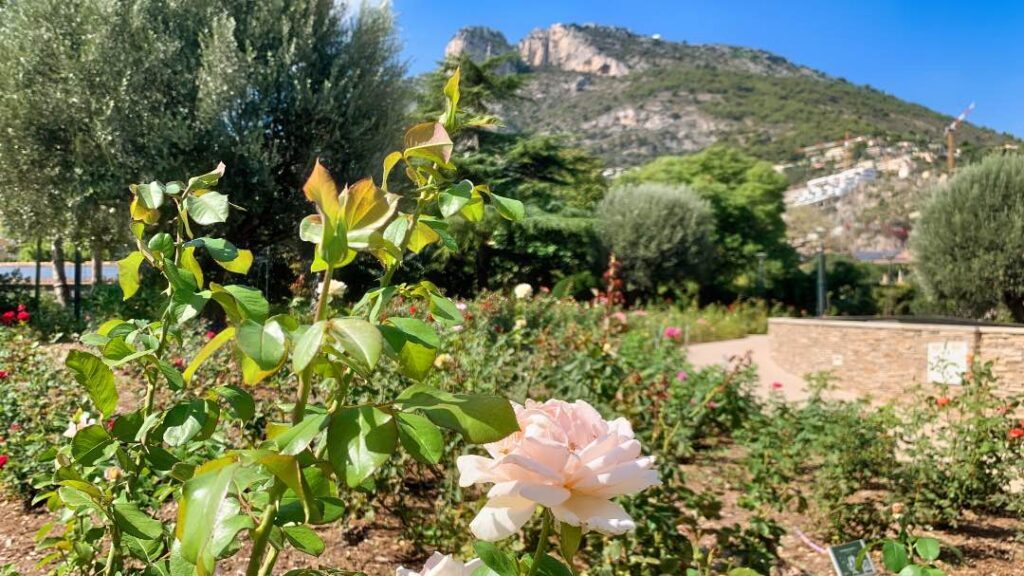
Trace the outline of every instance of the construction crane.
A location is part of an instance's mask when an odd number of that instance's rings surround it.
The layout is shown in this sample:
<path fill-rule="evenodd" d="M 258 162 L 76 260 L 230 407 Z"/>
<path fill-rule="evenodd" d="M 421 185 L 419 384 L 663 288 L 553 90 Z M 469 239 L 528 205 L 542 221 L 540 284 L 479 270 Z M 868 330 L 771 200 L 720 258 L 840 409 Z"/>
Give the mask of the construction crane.
<path fill-rule="evenodd" d="M 956 153 L 955 134 L 961 124 L 965 121 L 967 117 L 975 108 L 975 104 L 973 101 L 968 107 L 963 110 L 960 114 L 950 125 L 946 127 L 945 131 L 947 150 L 947 161 L 948 171 L 951 176 L 954 171 L 955 167 L 955 157 Z"/>

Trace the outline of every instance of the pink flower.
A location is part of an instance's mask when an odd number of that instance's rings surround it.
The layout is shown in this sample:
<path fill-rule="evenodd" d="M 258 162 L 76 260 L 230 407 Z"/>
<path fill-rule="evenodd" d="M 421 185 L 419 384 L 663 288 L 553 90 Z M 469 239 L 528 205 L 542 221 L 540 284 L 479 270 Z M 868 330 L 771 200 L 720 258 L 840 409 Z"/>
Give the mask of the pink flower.
<path fill-rule="evenodd" d="M 633 520 L 620 505 L 610 500 L 617 496 L 632 494 L 660 483 L 652 457 L 641 457 L 641 445 L 635 438 L 630 423 L 623 418 L 607 421 L 589 404 L 581 400 L 571 404 L 560 400 L 549 400 L 543 403 L 527 400 L 525 407 L 513 404 L 521 430 L 499 441 L 483 446 L 490 456 L 461 456 L 457 461 L 461 487 L 490 482 L 494 484 L 488 492 L 488 501 L 471 523 L 472 532 L 482 540 L 495 541 L 512 535 L 531 518 L 537 505 L 548 507 L 556 519 L 564 523 L 608 534 L 621 534 L 635 527 Z"/>
<path fill-rule="evenodd" d="M 713 401 L 708 401 L 706 405 L 709 409 L 713 410 L 717 408 L 718 404 L 715 401 L 711 400 Z"/>
<path fill-rule="evenodd" d="M 0 469 L 3 469 L 7 464 L 9 460 L 9 457 L 5 454 L 0 454 Z"/>
<path fill-rule="evenodd" d="M 22 430 L 22 426 L 18 423 L 12 423 L 9 427 L 9 431 L 12 432 L 18 432 Z"/>
<path fill-rule="evenodd" d="M 779 390 L 783 388 L 783 384 L 777 381 L 773 382 L 770 385 L 773 390 Z"/>
<path fill-rule="evenodd" d="M 216 332 L 212 330 L 208 330 L 205 334 L 205 336 L 207 340 L 211 340 L 215 338 L 218 334 Z"/>
<path fill-rule="evenodd" d="M 678 327 L 673 326 L 669 326 L 664 329 L 663 334 L 664 337 L 669 339 L 676 340 L 682 337 L 682 330 Z"/>
<path fill-rule="evenodd" d="M 10 373 L 6 370 L 0 370 L 0 380 L 4 380 L 8 378 Z"/>
<path fill-rule="evenodd" d="M 676 376 L 676 380 L 680 382 L 683 382 L 687 380 L 688 376 L 687 372 L 681 370 L 677 372 Z"/>
<path fill-rule="evenodd" d="M 19 311 L 16 317 L 19 322 L 24 323 L 29 321 L 31 317 L 30 313 L 26 311 Z"/>
<path fill-rule="evenodd" d="M 420 572 L 400 567 L 396 571 L 396 576 L 471 576 L 476 569 L 482 565 L 481 559 L 474 559 L 464 563 L 454 558 L 450 555 L 445 555 L 435 551 L 427 561 Z"/>

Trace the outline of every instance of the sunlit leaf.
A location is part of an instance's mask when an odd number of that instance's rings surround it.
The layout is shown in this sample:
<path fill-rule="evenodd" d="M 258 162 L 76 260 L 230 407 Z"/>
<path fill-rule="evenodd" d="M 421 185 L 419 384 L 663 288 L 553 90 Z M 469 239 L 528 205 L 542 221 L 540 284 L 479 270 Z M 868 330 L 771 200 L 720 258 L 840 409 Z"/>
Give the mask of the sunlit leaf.
<path fill-rule="evenodd" d="M 101 359 L 90 353 L 78 350 L 70 350 L 64 364 L 72 373 L 76 381 L 86 389 L 90 398 L 100 412 L 104 415 L 110 415 L 116 410 L 118 398 L 113 372 Z"/>
<path fill-rule="evenodd" d="M 140 286 L 139 273 L 139 269 L 145 258 L 141 252 L 137 251 L 133 251 L 127 256 L 117 262 L 118 268 L 118 281 L 124 295 L 122 300 L 127 300 L 133 296 L 138 290 Z"/>
<path fill-rule="evenodd" d="M 443 125 L 435 122 L 418 124 L 409 129 L 404 136 L 405 157 L 420 157 L 442 165 L 448 164 L 453 148 L 453 143 Z"/>

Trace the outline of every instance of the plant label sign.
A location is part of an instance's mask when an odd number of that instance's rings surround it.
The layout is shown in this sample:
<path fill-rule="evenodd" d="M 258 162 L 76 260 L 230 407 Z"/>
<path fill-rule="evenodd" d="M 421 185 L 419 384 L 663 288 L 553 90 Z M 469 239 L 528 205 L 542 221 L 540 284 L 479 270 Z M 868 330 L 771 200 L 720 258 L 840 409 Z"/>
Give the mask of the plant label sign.
<path fill-rule="evenodd" d="M 928 361 L 927 370 L 928 383 L 952 385 L 960 384 L 964 373 L 968 372 L 968 343 L 964 341 L 945 341 L 928 343 L 927 348 Z"/>
<path fill-rule="evenodd" d="M 877 574 L 871 559 L 868 555 L 864 555 L 859 571 L 857 567 L 857 558 L 864 546 L 863 539 L 851 542 L 829 547 L 828 552 L 837 575 L 840 576 L 873 576 Z"/>

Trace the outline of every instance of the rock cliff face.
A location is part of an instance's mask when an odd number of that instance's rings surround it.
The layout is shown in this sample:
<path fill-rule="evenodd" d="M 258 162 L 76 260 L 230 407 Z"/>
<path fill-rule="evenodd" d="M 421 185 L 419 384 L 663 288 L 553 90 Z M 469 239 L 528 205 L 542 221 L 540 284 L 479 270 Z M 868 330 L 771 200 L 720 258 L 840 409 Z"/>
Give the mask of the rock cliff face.
<path fill-rule="evenodd" d="M 511 130 L 570 134 L 577 143 L 604 158 L 610 168 L 624 168 L 645 162 L 657 156 L 692 153 L 717 142 L 728 142 L 764 159 L 790 163 L 797 148 L 842 138 L 847 134 L 868 134 L 929 141 L 940 137 L 950 118 L 866 86 L 857 86 L 762 50 L 734 46 L 690 44 L 637 34 L 624 28 L 585 24 L 557 24 L 534 30 L 513 45 L 498 31 L 482 27 L 465 28 L 456 34 L 445 49 L 446 57 L 465 53 L 476 62 L 494 56 L 511 55 L 498 72 L 524 72 L 524 81 L 519 98 L 494 106 Z M 1013 139 L 965 124 L 959 137 L 977 147 L 995 146 Z"/>
<path fill-rule="evenodd" d="M 526 64 L 532 68 L 540 68 L 551 67 L 567 71 L 586 73 L 604 76 L 623 76 L 629 72 L 629 68 L 625 63 L 602 52 L 579 27 L 556 24 L 547 29 L 535 29 L 518 43 L 519 55 Z"/>

